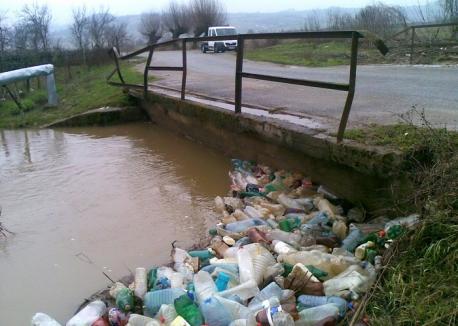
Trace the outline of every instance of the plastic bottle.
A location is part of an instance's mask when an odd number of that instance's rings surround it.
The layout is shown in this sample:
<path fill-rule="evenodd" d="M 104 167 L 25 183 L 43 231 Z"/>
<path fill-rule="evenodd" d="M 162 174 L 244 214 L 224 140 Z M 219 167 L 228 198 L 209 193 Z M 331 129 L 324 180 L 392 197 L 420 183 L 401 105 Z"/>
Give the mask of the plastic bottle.
<path fill-rule="evenodd" d="M 215 282 L 217 289 L 220 292 L 226 290 L 227 287 L 230 280 L 230 279 L 229 275 L 223 272 L 219 272 L 218 275 L 218 276 Z"/>
<path fill-rule="evenodd" d="M 279 240 L 284 242 L 294 247 L 298 247 L 302 237 L 301 234 L 297 233 L 289 233 L 278 229 L 274 229 L 266 234 L 267 239 L 271 241 L 275 240 Z"/>
<path fill-rule="evenodd" d="M 135 296 L 141 299 L 143 299 L 144 296 L 147 291 L 147 276 L 146 269 L 141 267 L 135 269 L 135 288 L 134 292 Z"/>
<path fill-rule="evenodd" d="M 116 299 L 117 295 L 118 294 L 120 290 L 125 289 L 126 287 L 123 283 L 119 282 L 115 282 L 110 288 L 109 292 L 110 296 L 114 299 Z"/>
<path fill-rule="evenodd" d="M 327 224 L 330 220 L 329 214 L 326 212 L 322 212 L 320 211 L 310 220 L 307 223 L 303 224 L 309 226 L 313 225 L 317 225 L 319 224 L 323 225 Z"/>
<path fill-rule="evenodd" d="M 283 310 L 281 306 L 276 307 L 271 307 L 263 310 L 257 313 L 256 318 L 257 322 L 262 326 L 294 326 L 294 321 L 292 317 L 287 313 Z"/>
<path fill-rule="evenodd" d="M 200 304 L 213 295 L 218 292 L 218 290 L 210 274 L 204 271 L 200 271 L 195 275 L 193 280 L 197 299 L 197 302 Z"/>
<path fill-rule="evenodd" d="M 344 240 L 346 238 L 348 229 L 347 225 L 343 221 L 339 220 L 335 220 L 332 227 L 332 232 L 337 235 L 337 236 L 340 240 Z"/>
<path fill-rule="evenodd" d="M 194 270 L 191 263 L 190 262 L 192 261 L 192 257 L 184 250 L 179 248 L 174 248 L 172 252 L 172 254 L 174 262 L 174 270 L 182 274 L 186 280 L 191 281 L 193 277 L 194 271 Z"/>
<path fill-rule="evenodd" d="M 202 260 L 207 260 L 212 258 L 215 256 L 208 250 L 196 250 L 192 251 L 189 251 L 188 254 L 192 257 L 197 257 Z"/>
<path fill-rule="evenodd" d="M 358 245 L 363 239 L 364 235 L 354 224 L 350 224 L 350 231 L 347 237 L 342 241 L 342 246 L 340 247 L 350 252 L 354 252 L 355 249 Z"/>
<path fill-rule="evenodd" d="M 252 313 L 256 314 L 258 312 L 264 309 L 267 309 L 271 307 L 275 307 L 280 306 L 280 301 L 278 297 L 277 296 L 273 296 L 269 298 L 260 302 L 254 304 L 250 304 L 248 307 Z"/>
<path fill-rule="evenodd" d="M 253 306 L 261 304 L 266 300 L 268 300 L 271 298 L 275 297 L 279 299 L 280 301 L 285 298 L 289 293 L 291 291 L 287 290 L 284 290 L 278 286 L 276 282 L 271 282 L 258 293 L 250 302 L 248 306 L 251 310 Z M 284 293 L 288 293 L 288 294 L 284 294 Z"/>
<path fill-rule="evenodd" d="M 152 268 L 148 271 L 147 276 L 147 284 L 148 290 L 152 290 L 155 286 L 157 278 L 157 268 Z"/>
<path fill-rule="evenodd" d="M 231 320 L 244 319 L 249 319 L 254 318 L 254 316 L 248 308 L 240 303 L 233 300 L 232 300 L 218 296 L 215 296 L 218 300 L 224 307 L 229 314 L 231 318 Z"/>
<path fill-rule="evenodd" d="M 303 310 L 299 312 L 300 320 L 296 321 L 296 325 L 305 326 L 312 326 L 324 319 L 329 317 L 333 317 L 337 320 L 339 313 L 339 309 L 335 304 L 331 303 Z"/>
<path fill-rule="evenodd" d="M 223 304 L 219 302 L 219 300 L 214 297 L 210 297 L 204 301 L 200 307 L 205 320 L 206 325 L 211 326 L 225 326 L 229 325 L 231 321 L 231 317 L 229 313 L 225 308 Z"/>
<path fill-rule="evenodd" d="M 171 277 L 170 280 L 171 285 L 169 286 L 172 288 L 185 288 L 184 282 L 184 278 L 183 274 L 176 272 L 174 272 Z"/>
<path fill-rule="evenodd" d="M 314 203 L 315 207 L 317 207 L 320 212 L 325 212 L 331 220 L 334 220 L 335 218 L 336 207 L 330 203 L 327 199 L 319 197 L 317 197 L 314 199 Z"/>
<path fill-rule="evenodd" d="M 400 225 L 406 227 L 407 229 L 411 229 L 415 227 L 420 221 L 419 217 L 421 217 L 417 214 L 413 214 L 406 217 L 403 217 L 395 219 L 390 221 L 385 224 L 385 232 L 388 232 L 391 227 L 396 225 Z"/>
<path fill-rule="evenodd" d="M 109 325 L 112 326 L 125 326 L 128 322 L 128 318 L 120 309 L 116 308 L 111 308 L 108 313 L 108 317 Z"/>
<path fill-rule="evenodd" d="M 176 309 L 175 311 L 174 305 L 170 304 L 164 304 L 160 307 L 159 311 L 155 317 L 159 321 L 161 325 L 170 325 L 177 316 Z"/>
<path fill-rule="evenodd" d="M 101 317 L 99 318 L 94 322 L 93 322 L 91 326 L 110 326 L 108 322 L 105 318 Z"/>
<path fill-rule="evenodd" d="M 227 224 L 225 227 L 226 230 L 231 232 L 238 233 L 243 232 L 252 227 L 263 225 L 267 225 L 267 223 L 263 220 L 259 218 L 250 218 L 250 219 L 239 221 L 232 223 Z"/>
<path fill-rule="evenodd" d="M 272 246 L 275 253 L 280 254 L 286 254 L 298 251 L 293 247 L 282 241 L 278 240 L 273 240 L 272 242 Z"/>
<path fill-rule="evenodd" d="M 215 206 L 215 211 L 220 214 L 223 214 L 224 211 L 226 211 L 225 206 L 223 199 L 219 196 L 218 196 L 214 198 Z"/>
<path fill-rule="evenodd" d="M 354 264 L 358 264 L 360 262 L 353 256 L 338 256 L 330 254 L 315 250 L 310 251 L 301 251 L 284 255 L 279 255 L 277 259 L 279 262 L 286 263 L 293 265 L 300 263 L 306 265 L 312 265 L 317 268 L 327 273 L 328 273 L 328 279 L 339 274 L 346 270 L 349 266 Z"/>
<path fill-rule="evenodd" d="M 147 326 L 159 325 L 159 323 L 152 318 L 145 316 L 137 314 L 130 314 L 128 324 L 130 326 Z"/>
<path fill-rule="evenodd" d="M 105 303 L 99 300 L 91 302 L 70 319 L 65 326 L 89 326 L 106 313 L 107 309 Z"/>
<path fill-rule="evenodd" d="M 190 326 L 188 322 L 182 317 L 181 316 L 177 316 L 172 322 L 170 325 L 171 326 Z"/>
<path fill-rule="evenodd" d="M 332 296 L 326 297 L 328 296 L 318 296 L 304 295 L 300 295 L 297 299 L 298 307 L 302 309 L 306 309 L 331 303 L 336 305 L 339 310 L 339 314 L 340 318 L 344 317 L 346 313 L 348 304 L 347 301 L 340 297 Z"/>
<path fill-rule="evenodd" d="M 178 315 L 182 316 L 191 326 L 201 326 L 203 323 L 203 318 L 196 304 L 186 295 L 183 295 L 176 299 L 175 299 L 174 303 L 175 309 Z"/>
<path fill-rule="evenodd" d="M 296 218 L 286 218 L 280 221 L 279 224 L 279 228 L 283 231 L 290 232 L 299 227 L 300 227 L 301 223 L 301 219 L 298 217 L 294 217 Z"/>
<path fill-rule="evenodd" d="M 156 315 L 160 308 L 164 304 L 173 304 L 175 299 L 187 293 L 182 289 L 177 288 L 175 289 L 168 289 L 158 290 L 146 293 L 144 299 L 144 312 L 146 316 L 153 317 Z"/>
<path fill-rule="evenodd" d="M 221 237 L 217 236 L 218 237 L 214 237 L 211 241 L 210 248 L 215 252 L 217 257 L 224 257 L 226 252 L 229 248 L 229 246 L 223 241 Z"/>
<path fill-rule="evenodd" d="M 251 242 L 254 243 L 268 243 L 270 242 L 267 238 L 265 233 L 255 228 L 252 228 L 247 231 L 247 235 Z"/>
<path fill-rule="evenodd" d="M 128 288 L 122 288 L 118 293 L 116 297 L 116 304 L 119 309 L 124 312 L 128 312 L 132 310 L 134 307 L 134 293 Z"/>
<path fill-rule="evenodd" d="M 366 255 L 366 251 L 368 248 L 372 248 L 375 247 L 375 243 L 371 241 L 369 241 L 365 243 L 358 246 L 355 250 L 355 257 L 361 260 L 365 259 Z"/>
<path fill-rule="evenodd" d="M 364 269 L 357 265 L 352 265 L 346 270 L 340 274 L 335 277 L 324 282 L 323 285 L 324 291 L 326 296 L 345 296 L 351 294 L 353 299 L 357 299 L 360 294 L 368 290 L 373 283 L 372 278 Z"/>
<path fill-rule="evenodd" d="M 37 313 L 32 317 L 31 324 L 33 326 L 62 326 L 58 322 L 51 317 L 46 314 L 42 313 Z"/>
<path fill-rule="evenodd" d="M 265 215 L 261 212 L 255 208 L 251 206 L 246 206 L 244 210 L 243 211 L 248 217 L 253 218 L 259 218 Z"/>
<path fill-rule="evenodd" d="M 277 201 L 285 207 L 287 208 L 300 209 L 302 210 L 304 207 L 298 203 L 293 199 L 284 194 L 280 194 L 278 197 Z"/>

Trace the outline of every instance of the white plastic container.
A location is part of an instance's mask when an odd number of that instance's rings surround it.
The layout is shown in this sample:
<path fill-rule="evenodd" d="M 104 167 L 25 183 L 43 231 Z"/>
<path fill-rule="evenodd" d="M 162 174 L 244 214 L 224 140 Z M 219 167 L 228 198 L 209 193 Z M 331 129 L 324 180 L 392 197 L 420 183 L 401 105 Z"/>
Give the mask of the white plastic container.
<path fill-rule="evenodd" d="M 159 311 L 155 317 L 158 320 L 161 325 L 166 325 L 166 326 L 170 325 L 177 316 L 177 314 L 173 304 L 164 304 L 160 307 Z"/>
<path fill-rule="evenodd" d="M 104 302 L 98 300 L 95 301 L 91 302 L 85 307 L 75 315 L 67 322 L 66 326 L 91 326 L 93 322 L 94 322 L 101 317 L 107 312 L 107 308 Z"/>
<path fill-rule="evenodd" d="M 147 291 L 147 273 L 145 268 L 141 267 L 135 269 L 135 287 L 134 292 L 135 296 L 143 300 L 144 295 Z"/>
<path fill-rule="evenodd" d="M 46 314 L 42 313 L 37 313 L 32 317 L 31 324 L 33 326 L 61 326 L 61 324 L 59 323 L 51 317 Z"/>
<path fill-rule="evenodd" d="M 132 314 L 129 316 L 128 325 L 131 326 L 160 326 L 159 322 L 156 320 L 155 320 L 152 318 L 137 314 Z"/>
<path fill-rule="evenodd" d="M 329 317 L 333 317 L 337 319 L 339 314 L 339 310 L 336 305 L 331 303 L 332 304 L 327 304 L 316 307 L 305 309 L 299 312 L 300 319 L 295 322 L 296 326 L 312 326 L 324 319 Z"/>
<path fill-rule="evenodd" d="M 203 271 L 199 271 L 194 277 L 194 283 L 197 300 L 199 304 L 203 303 L 205 300 L 211 297 L 218 292 L 217 288 L 211 276 L 208 272 Z"/>
<path fill-rule="evenodd" d="M 273 240 L 272 242 L 273 250 L 278 254 L 287 254 L 291 253 L 296 252 L 298 251 L 293 247 L 282 241 L 278 240 Z"/>

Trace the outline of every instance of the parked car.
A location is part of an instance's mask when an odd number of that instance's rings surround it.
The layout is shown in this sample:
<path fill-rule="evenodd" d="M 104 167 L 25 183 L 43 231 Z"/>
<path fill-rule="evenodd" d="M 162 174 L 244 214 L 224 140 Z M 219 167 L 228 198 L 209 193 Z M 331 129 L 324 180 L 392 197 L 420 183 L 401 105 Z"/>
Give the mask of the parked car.
<path fill-rule="evenodd" d="M 228 40 L 211 41 L 203 42 L 201 45 L 201 50 L 204 54 L 208 51 L 212 51 L 215 53 L 228 51 L 237 49 L 237 41 L 236 37 L 237 32 L 235 27 L 229 26 L 213 26 L 208 29 L 207 36 L 228 36 Z M 233 38 L 230 36 L 234 36 Z"/>

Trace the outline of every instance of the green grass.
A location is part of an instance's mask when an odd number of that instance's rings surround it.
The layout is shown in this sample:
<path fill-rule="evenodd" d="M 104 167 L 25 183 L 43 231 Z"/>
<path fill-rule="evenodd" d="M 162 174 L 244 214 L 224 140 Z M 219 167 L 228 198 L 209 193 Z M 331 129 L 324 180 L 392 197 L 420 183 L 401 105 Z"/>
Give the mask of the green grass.
<path fill-rule="evenodd" d="M 408 164 L 405 173 L 412 183 L 411 191 L 398 199 L 400 204 L 409 202 L 422 216 L 422 226 L 400 240 L 399 250 L 388 267 L 366 308 L 366 312 L 371 325 L 456 325 L 458 314 L 458 164 L 458 133 L 432 127 L 425 118 L 424 113 L 416 111 L 420 118 L 421 127 L 415 127 L 410 123 L 391 126 L 375 126 L 366 130 L 351 130 L 346 133 L 348 137 L 371 144 L 392 146 L 404 151 Z M 404 216 L 406 212 L 398 212 L 397 215 Z"/>
<path fill-rule="evenodd" d="M 30 93 L 20 100 L 24 110 L 22 112 L 11 99 L 0 103 L 0 128 L 38 127 L 52 122 L 61 119 L 93 109 L 105 106 L 123 106 L 130 105 L 129 99 L 122 91 L 119 87 L 110 86 L 106 82 L 106 77 L 114 68 L 114 64 L 107 64 L 88 68 L 81 66 L 71 68 L 72 77 L 69 81 L 66 68 L 56 68 L 56 81 L 59 100 L 59 106 L 54 108 L 47 107 L 47 95 L 46 90 L 37 90 Z M 133 63 L 125 63 L 121 68 L 126 82 L 139 84 L 143 82 L 143 77 L 141 73 L 137 71 Z M 117 75 L 112 77 L 112 81 L 118 81 Z M 36 84 L 33 80 L 31 85 L 35 86 Z"/>
<path fill-rule="evenodd" d="M 417 127 L 410 124 L 400 123 L 393 125 L 370 125 L 369 127 L 362 129 L 350 129 L 345 131 L 344 138 L 354 140 L 362 144 L 381 146 L 388 146 L 406 152 L 423 145 L 424 135 L 429 132 L 427 129 L 421 127 Z M 458 133 L 445 130 L 447 129 L 436 129 L 436 132 L 447 136 L 458 147 Z"/>
<path fill-rule="evenodd" d="M 316 43 L 312 42 L 291 41 L 272 46 L 260 47 L 246 51 L 245 58 L 252 60 L 269 62 L 282 64 L 303 66 L 320 67 L 343 65 L 349 64 L 350 58 L 350 44 L 347 42 L 336 42 L 338 41 Z M 359 55 L 360 63 L 366 61 L 370 58 L 372 63 L 384 59 L 375 48 L 360 48 Z"/>

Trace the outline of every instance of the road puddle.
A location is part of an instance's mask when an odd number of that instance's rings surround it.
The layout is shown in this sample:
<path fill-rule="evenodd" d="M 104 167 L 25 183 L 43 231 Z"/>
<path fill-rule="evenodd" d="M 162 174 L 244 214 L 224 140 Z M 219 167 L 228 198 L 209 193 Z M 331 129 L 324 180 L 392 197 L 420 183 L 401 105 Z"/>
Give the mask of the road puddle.
<path fill-rule="evenodd" d="M 205 236 L 207 228 L 214 225 L 213 198 L 228 191 L 227 173 L 230 169 L 230 160 L 219 153 L 148 123 L 112 127 L 76 128 L 69 129 L 0 131 L 0 205 L 2 209 L 0 220 L 14 235 L 5 239 L 0 236 L 0 325 L 29 325 L 32 314 L 43 310 L 62 322 L 70 318 L 83 298 L 111 283 L 102 273 L 116 280 L 129 273 L 130 266 L 150 266 L 168 262 L 172 241 L 177 240 L 180 247 L 186 248 Z"/>

